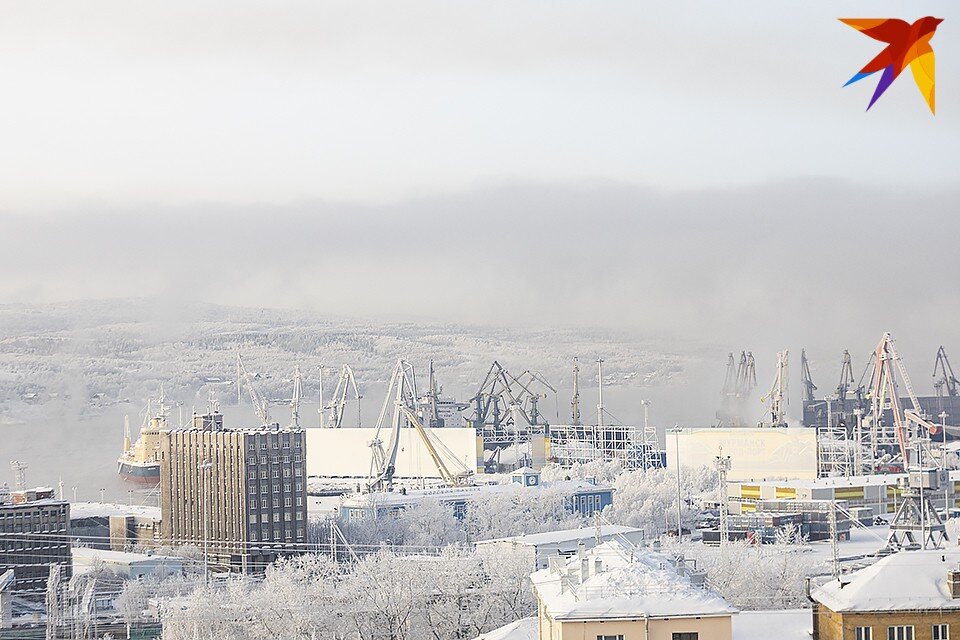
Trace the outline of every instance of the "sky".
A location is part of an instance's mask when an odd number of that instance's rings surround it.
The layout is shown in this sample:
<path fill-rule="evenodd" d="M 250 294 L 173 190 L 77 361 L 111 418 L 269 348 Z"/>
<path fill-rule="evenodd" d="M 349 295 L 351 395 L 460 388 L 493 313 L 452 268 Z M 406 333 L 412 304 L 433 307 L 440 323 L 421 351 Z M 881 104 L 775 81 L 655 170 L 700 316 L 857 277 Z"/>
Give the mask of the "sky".
<path fill-rule="evenodd" d="M 537 325 L 597 325 L 735 344 L 750 341 L 874 342 L 881 329 L 897 329 L 918 342 L 960 340 L 954 318 L 960 306 L 955 290 L 960 120 L 960 11 L 953 2 L 833 1 L 829 2 L 552 0 L 188 2 L 43 2 L 11 0 L 0 5 L 0 300 L 19 303 L 156 294 L 170 300 L 309 309 L 322 313 Z M 936 34 L 938 115 L 931 116 L 907 71 L 869 113 L 865 112 L 875 81 L 840 87 L 883 46 L 837 21 L 838 17 L 899 17 L 910 21 L 928 14 L 946 19 Z"/>

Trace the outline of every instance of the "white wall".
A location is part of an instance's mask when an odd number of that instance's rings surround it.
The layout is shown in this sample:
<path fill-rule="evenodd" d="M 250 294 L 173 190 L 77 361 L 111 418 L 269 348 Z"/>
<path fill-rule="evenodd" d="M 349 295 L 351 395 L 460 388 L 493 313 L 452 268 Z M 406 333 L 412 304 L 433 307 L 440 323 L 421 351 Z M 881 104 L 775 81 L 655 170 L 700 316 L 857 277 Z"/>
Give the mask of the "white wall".
<path fill-rule="evenodd" d="M 330 429 L 313 428 L 307 430 L 307 472 L 309 476 L 367 477 L 370 471 L 371 453 L 370 442 L 374 439 L 375 428 L 352 428 Z M 454 458 L 463 466 L 477 473 L 478 443 L 476 432 L 473 428 L 438 428 L 426 430 L 437 448 L 441 450 L 441 457 L 453 473 L 462 470 L 451 465 L 450 459 Z M 413 428 L 407 428 L 400 431 L 400 445 L 397 456 L 395 478 L 415 477 L 440 478 L 438 473 L 423 443 Z M 380 435 L 384 448 L 388 446 L 389 434 L 385 432 Z"/>
<path fill-rule="evenodd" d="M 817 478 L 817 452 L 816 429 L 808 428 L 704 428 L 700 429 L 682 429 L 679 434 L 668 431 L 666 435 L 668 466 L 675 468 L 677 457 L 677 444 L 679 439 L 680 465 L 694 467 L 703 465 L 714 468 L 716 455 L 730 456 L 732 465 L 728 475 L 729 480 L 757 480 L 765 478 L 812 479 Z"/>

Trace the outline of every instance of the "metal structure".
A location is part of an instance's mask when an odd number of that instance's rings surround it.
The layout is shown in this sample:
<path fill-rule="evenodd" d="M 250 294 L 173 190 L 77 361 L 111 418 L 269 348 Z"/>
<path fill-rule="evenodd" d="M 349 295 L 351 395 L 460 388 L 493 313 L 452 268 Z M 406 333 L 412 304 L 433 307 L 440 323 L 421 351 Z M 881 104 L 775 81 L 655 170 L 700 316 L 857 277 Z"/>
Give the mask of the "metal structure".
<path fill-rule="evenodd" d="M 856 380 L 853 373 L 851 356 L 848 350 L 844 349 L 843 355 L 840 380 L 837 387 L 836 392 L 837 399 L 842 403 L 846 401 L 850 386 Z M 858 399 L 861 399 L 864 391 L 862 385 L 857 385 L 856 392 Z"/>
<path fill-rule="evenodd" d="M 15 480 L 15 486 L 17 490 L 21 491 L 25 490 L 25 470 L 29 467 L 25 464 L 17 460 L 12 460 L 10 463 L 11 470 L 13 471 Z"/>
<path fill-rule="evenodd" d="M 804 400 L 808 402 L 813 402 L 815 399 L 815 392 L 817 388 L 813 382 L 808 360 L 804 348 L 801 351 L 801 383 L 803 387 Z"/>
<path fill-rule="evenodd" d="M 819 477 L 846 477 L 855 474 L 856 465 L 855 458 L 855 449 L 857 441 L 849 437 L 846 427 L 817 427 L 817 468 Z"/>
<path fill-rule="evenodd" d="M 291 409 L 291 424 L 293 428 L 300 428 L 300 409 L 303 391 L 303 385 L 301 371 L 298 363 L 295 367 L 293 382 L 293 390 L 290 403 Z"/>
<path fill-rule="evenodd" d="M 777 353 L 777 364 L 775 377 L 768 394 L 761 398 L 761 402 L 769 401 L 770 427 L 787 427 L 786 412 L 789 401 L 789 364 L 788 360 L 789 352 L 785 350 Z"/>
<path fill-rule="evenodd" d="M 548 424 L 539 410 L 539 401 L 548 396 L 538 388 L 544 388 L 555 393 L 555 389 L 538 373 L 527 370 L 515 377 L 498 362 L 494 361 L 474 397 L 468 400 L 474 411 L 468 421 L 484 439 L 484 444 L 489 449 L 528 442 L 531 435 L 543 433 Z"/>
<path fill-rule="evenodd" d="M 948 538 L 945 527 L 927 492 L 938 490 L 940 485 L 940 470 L 935 467 L 924 467 L 923 448 L 918 445 L 917 452 L 918 466 L 909 470 L 906 485 L 901 484 L 902 500 L 891 523 L 887 544 L 891 550 L 936 549 L 942 548 Z"/>
<path fill-rule="evenodd" d="M 330 403 L 324 405 L 323 396 L 323 366 L 320 371 L 320 401 L 321 425 L 330 428 L 341 428 L 349 398 L 352 397 L 356 403 L 357 409 L 357 427 L 362 426 L 361 417 L 361 396 L 352 368 L 345 364 L 340 367 L 337 385 Z"/>
<path fill-rule="evenodd" d="M 715 459 L 715 464 L 718 474 L 719 507 L 720 543 L 721 548 L 727 545 L 729 541 L 728 513 L 728 500 L 727 473 L 731 468 L 731 456 L 723 456 L 721 447 L 718 455 Z"/>
<path fill-rule="evenodd" d="M 604 411 L 603 398 L 603 376 L 602 365 L 604 361 L 602 358 L 598 357 L 596 361 L 598 368 L 598 403 L 597 408 L 598 426 L 603 426 Z"/>
<path fill-rule="evenodd" d="M 873 353 L 871 383 L 869 392 L 870 410 L 860 430 L 861 444 L 869 453 L 874 470 L 880 462 L 907 468 L 910 463 L 910 430 L 907 417 L 901 404 L 898 377 L 907 393 L 915 416 L 923 417 L 910 380 L 889 332 L 885 332 Z M 891 417 L 890 424 L 885 423 L 884 416 L 888 412 Z"/>
<path fill-rule="evenodd" d="M 945 395 L 954 396 L 958 396 L 958 385 L 960 382 L 955 376 L 944 348 L 941 344 L 938 350 L 933 373 L 934 382 L 934 386 L 937 397 L 941 398 Z"/>
<path fill-rule="evenodd" d="M 726 369 L 721 395 L 721 406 L 716 415 L 721 426 L 747 426 L 747 421 L 744 416 L 747 408 L 746 403 L 757 385 L 754 356 L 752 352 L 742 351 L 738 363 L 734 358 L 733 352 L 728 354 Z"/>
<path fill-rule="evenodd" d="M 550 460 L 563 468 L 569 468 L 575 465 L 601 461 L 619 461 L 625 470 L 637 470 L 662 467 L 662 457 L 655 428 L 651 427 L 647 428 L 624 425 L 609 425 L 551 425 L 549 429 L 550 437 Z"/>
<path fill-rule="evenodd" d="M 575 426 L 581 425 L 580 401 L 579 384 L 579 374 L 580 370 L 579 365 L 578 358 L 574 357 L 573 374 L 573 388 L 571 402 L 571 424 Z"/>
<path fill-rule="evenodd" d="M 238 405 L 242 399 L 240 391 L 240 385 L 243 384 L 249 396 L 252 405 L 256 414 L 264 426 L 270 425 L 271 423 L 267 399 L 257 390 L 244 364 L 240 353 L 238 351 L 237 356 L 237 374 L 238 396 Z"/>
<path fill-rule="evenodd" d="M 414 428 L 421 439 L 441 477 L 448 486 L 457 486 L 467 483 L 472 472 L 450 454 L 445 462 L 443 454 L 449 454 L 441 443 L 432 440 L 417 415 L 417 391 L 414 367 L 400 358 L 395 365 L 379 417 L 373 439 L 370 444 L 372 454 L 367 490 L 371 492 L 392 491 L 400 440 L 400 430 L 404 428 Z M 391 433 L 385 448 L 380 432 L 388 428 Z"/>

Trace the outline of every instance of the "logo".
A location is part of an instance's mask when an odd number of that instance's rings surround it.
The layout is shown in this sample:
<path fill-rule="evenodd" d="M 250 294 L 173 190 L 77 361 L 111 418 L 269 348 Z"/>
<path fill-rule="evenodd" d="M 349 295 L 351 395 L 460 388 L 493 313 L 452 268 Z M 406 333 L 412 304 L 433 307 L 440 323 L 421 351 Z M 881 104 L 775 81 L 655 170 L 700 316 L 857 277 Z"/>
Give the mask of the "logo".
<path fill-rule="evenodd" d="M 874 39 L 888 45 L 843 86 L 848 86 L 878 72 L 883 73 L 867 108 L 871 108 L 906 67 L 910 67 L 913 77 L 931 112 L 935 114 L 935 54 L 929 43 L 942 19 L 927 16 L 911 24 L 899 19 L 839 19 L 844 23 Z"/>

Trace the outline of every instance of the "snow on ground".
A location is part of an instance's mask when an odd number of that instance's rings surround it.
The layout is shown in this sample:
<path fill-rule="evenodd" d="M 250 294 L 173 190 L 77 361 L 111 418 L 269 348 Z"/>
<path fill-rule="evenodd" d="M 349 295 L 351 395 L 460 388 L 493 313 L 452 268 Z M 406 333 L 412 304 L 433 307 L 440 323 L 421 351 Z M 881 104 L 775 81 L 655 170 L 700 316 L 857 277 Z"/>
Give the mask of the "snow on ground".
<path fill-rule="evenodd" d="M 483 634 L 473 640 L 537 640 L 538 636 L 538 620 L 535 616 L 519 620 Z"/>
<path fill-rule="evenodd" d="M 733 616 L 733 640 L 770 640 L 774 638 L 778 640 L 810 640 L 812 633 L 812 614 L 810 609 L 791 609 L 787 610 L 751 611 L 741 612 Z"/>

